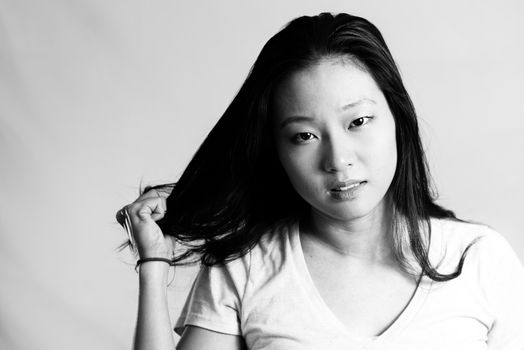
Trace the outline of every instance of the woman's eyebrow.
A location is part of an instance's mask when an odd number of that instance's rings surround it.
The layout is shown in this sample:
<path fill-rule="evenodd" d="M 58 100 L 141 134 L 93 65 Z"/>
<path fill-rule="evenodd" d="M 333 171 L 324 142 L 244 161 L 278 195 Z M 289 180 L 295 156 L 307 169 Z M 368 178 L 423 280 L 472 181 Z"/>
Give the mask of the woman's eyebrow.
<path fill-rule="evenodd" d="M 355 107 L 361 104 L 366 103 L 376 104 L 376 101 L 372 100 L 374 99 L 367 98 L 362 98 L 358 100 L 342 106 L 342 110 L 347 110 Z"/>
<path fill-rule="evenodd" d="M 299 123 L 303 122 L 310 123 L 314 122 L 315 119 L 311 117 L 303 116 L 292 116 L 287 118 L 280 123 L 280 127 L 281 129 L 285 127 L 290 124 L 295 123 Z"/>

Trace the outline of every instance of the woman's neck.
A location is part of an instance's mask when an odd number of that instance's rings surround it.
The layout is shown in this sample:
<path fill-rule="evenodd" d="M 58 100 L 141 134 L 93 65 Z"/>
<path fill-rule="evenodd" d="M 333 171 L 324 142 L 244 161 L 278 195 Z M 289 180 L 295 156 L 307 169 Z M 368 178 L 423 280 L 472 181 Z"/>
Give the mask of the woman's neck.
<path fill-rule="evenodd" d="M 390 262 L 393 258 L 393 247 L 391 233 L 391 219 L 382 203 L 366 216 L 354 219 L 350 221 L 340 221 L 329 217 L 324 214 L 312 209 L 309 218 L 307 218 L 301 228 L 304 238 L 302 239 L 311 241 L 304 244 L 313 244 L 317 243 L 318 248 L 329 251 L 341 258 L 356 259 L 362 262 L 373 263 Z"/>

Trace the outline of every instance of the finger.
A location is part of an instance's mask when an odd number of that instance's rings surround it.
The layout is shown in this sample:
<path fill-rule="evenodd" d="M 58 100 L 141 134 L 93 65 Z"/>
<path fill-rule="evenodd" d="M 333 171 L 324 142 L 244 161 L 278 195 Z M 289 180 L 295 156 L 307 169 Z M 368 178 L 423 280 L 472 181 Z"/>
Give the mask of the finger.
<path fill-rule="evenodd" d="M 137 202 L 139 200 L 153 198 L 157 198 L 161 197 L 158 190 L 154 189 L 151 189 L 146 192 L 145 192 L 137 198 Z"/>
<path fill-rule="evenodd" d="M 153 219 L 154 221 L 158 220 L 163 217 L 166 211 L 166 204 L 165 199 L 157 197 L 153 198 L 144 199 L 138 202 L 136 202 L 128 206 L 128 211 L 133 221 L 147 221 Z"/>
<path fill-rule="evenodd" d="M 157 201 L 159 204 L 158 209 L 156 212 L 152 210 L 155 214 L 166 211 L 166 198 L 168 197 L 163 197 L 157 194 L 155 195 L 154 193 L 146 196 L 144 195 L 140 197 L 134 202 L 133 201 L 132 205 L 147 205 L 151 207 L 152 207 L 151 202 L 152 201 L 156 203 Z M 153 191 L 155 190 L 150 190 Z"/>
<path fill-rule="evenodd" d="M 171 193 L 174 187 L 175 186 L 164 186 L 154 189 L 157 193 L 158 196 L 162 198 L 168 198 Z"/>
<path fill-rule="evenodd" d="M 149 198 L 156 198 L 154 197 L 166 198 L 170 195 L 172 188 L 173 187 L 162 186 L 164 187 L 153 188 L 148 190 L 141 195 L 137 200 Z"/>
<path fill-rule="evenodd" d="M 153 209 L 150 217 L 155 221 L 157 221 L 163 218 L 165 215 L 167 211 L 165 204 L 165 200 L 162 200 L 157 203 L 157 205 Z"/>

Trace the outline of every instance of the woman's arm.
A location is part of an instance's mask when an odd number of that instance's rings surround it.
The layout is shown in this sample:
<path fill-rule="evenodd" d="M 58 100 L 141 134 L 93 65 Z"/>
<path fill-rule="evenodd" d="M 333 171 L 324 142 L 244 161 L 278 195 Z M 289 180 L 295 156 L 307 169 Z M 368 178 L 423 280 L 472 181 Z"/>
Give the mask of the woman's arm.
<path fill-rule="evenodd" d="M 137 322 L 133 350 L 175 350 L 175 344 L 172 327 L 168 310 L 167 293 L 167 282 L 169 269 L 169 265 L 163 262 L 149 262 L 141 264 L 139 272 L 139 301 Z"/>
<path fill-rule="evenodd" d="M 167 279 L 170 265 L 163 261 L 148 261 L 140 264 L 139 269 L 139 299 L 138 314 L 133 347 L 136 350 L 175 350 L 175 343 L 168 309 L 167 294 Z M 125 227 L 129 234 L 140 258 L 160 258 L 169 260 L 174 250 L 173 240 L 164 236 L 156 221 L 164 217 L 166 209 L 166 198 L 169 193 L 155 190 L 151 190 L 141 195 L 137 200 L 122 209 L 117 214 L 117 221 Z M 130 228 L 124 219 L 129 217 L 130 223 Z"/>

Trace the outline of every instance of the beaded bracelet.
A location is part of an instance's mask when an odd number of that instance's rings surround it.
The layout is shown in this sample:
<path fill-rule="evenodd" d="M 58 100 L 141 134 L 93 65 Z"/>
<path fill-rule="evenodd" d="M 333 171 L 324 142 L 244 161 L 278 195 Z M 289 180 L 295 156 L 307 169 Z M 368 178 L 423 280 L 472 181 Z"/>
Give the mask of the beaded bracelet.
<path fill-rule="evenodd" d="M 151 258 L 147 258 L 139 259 L 136 264 L 135 269 L 136 272 L 138 272 L 138 267 L 143 263 L 153 261 L 159 261 L 167 263 L 171 266 L 173 265 L 173 261 L 170 259 L 157 257 L 153 257 Z"/>

